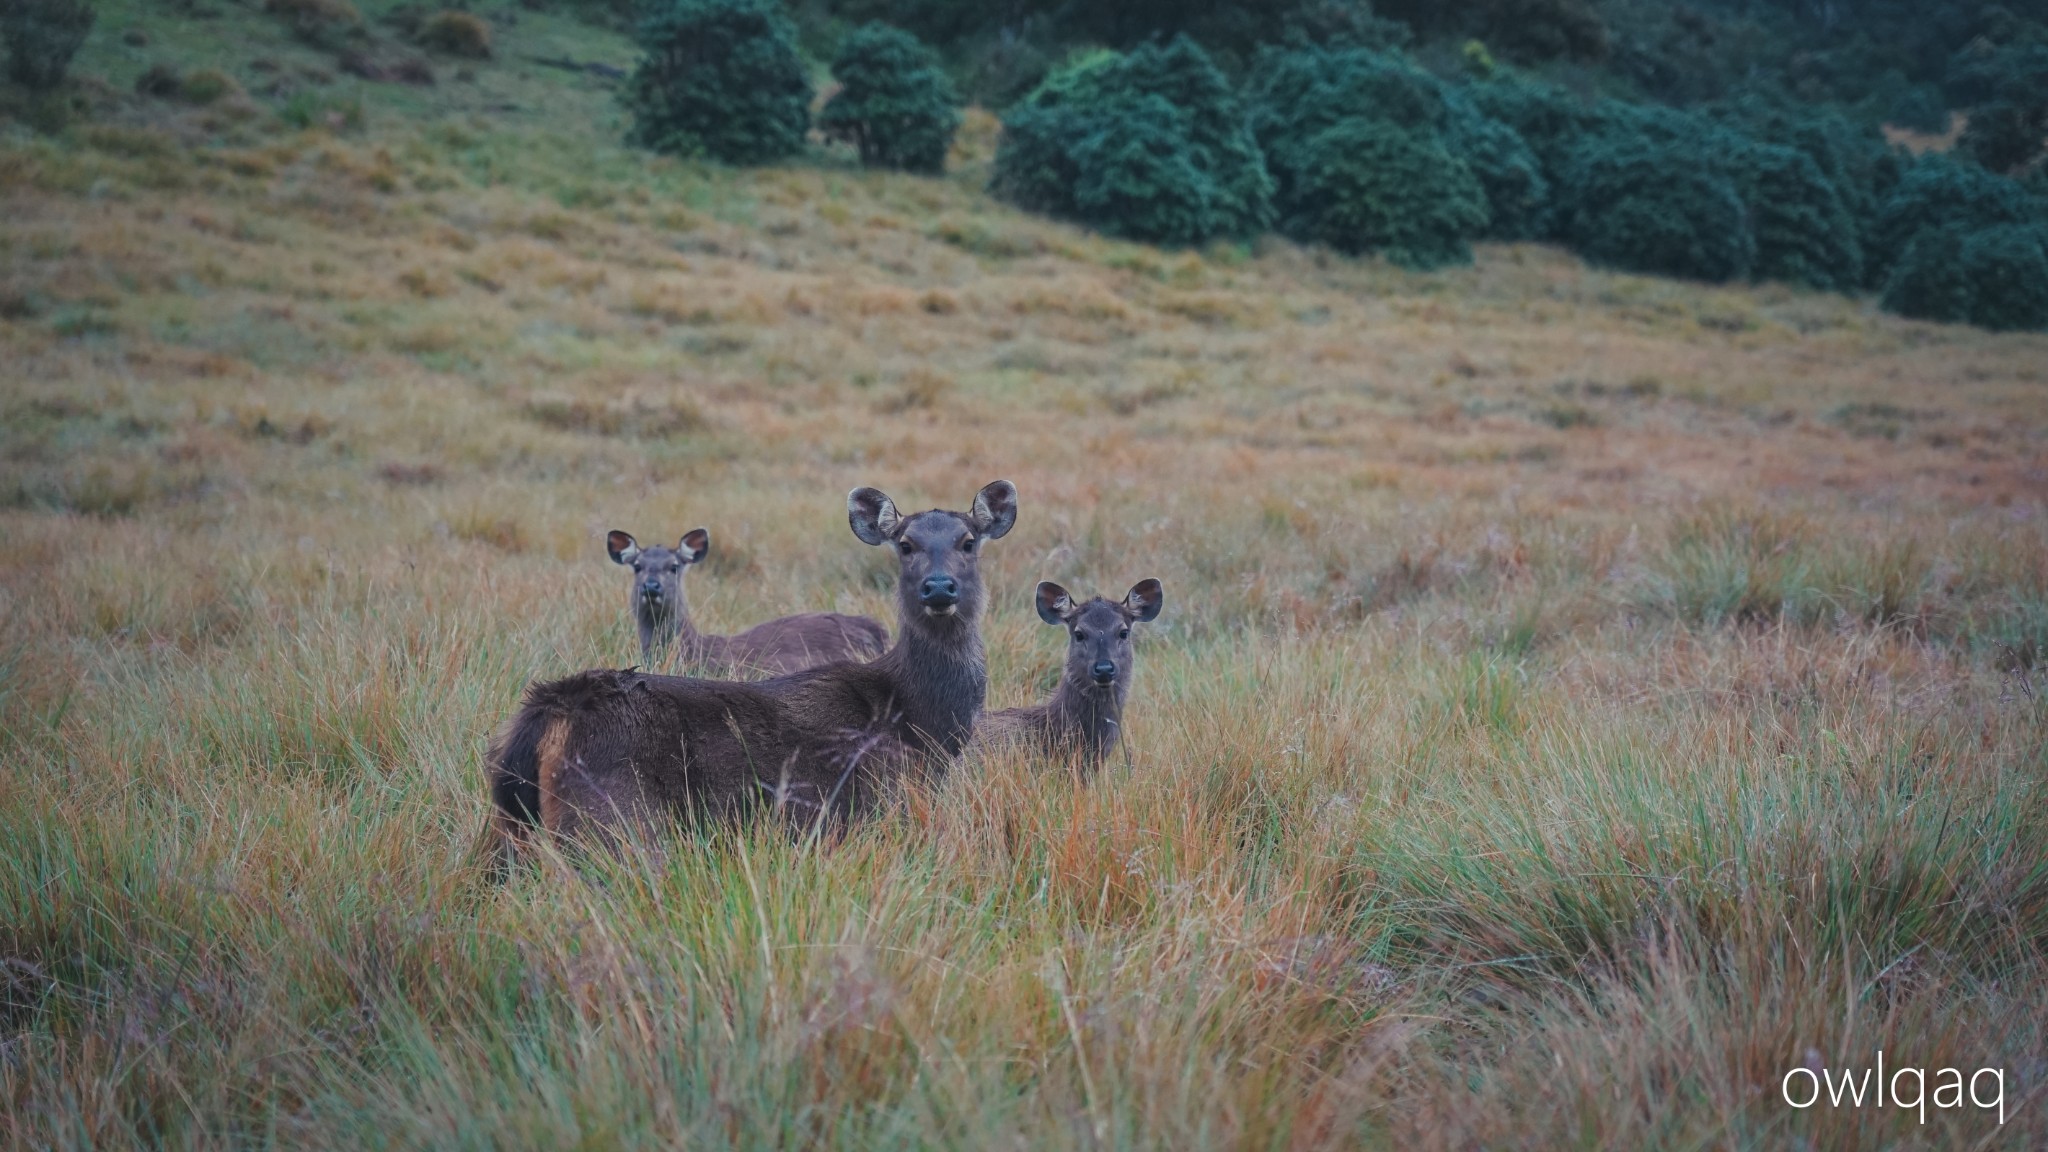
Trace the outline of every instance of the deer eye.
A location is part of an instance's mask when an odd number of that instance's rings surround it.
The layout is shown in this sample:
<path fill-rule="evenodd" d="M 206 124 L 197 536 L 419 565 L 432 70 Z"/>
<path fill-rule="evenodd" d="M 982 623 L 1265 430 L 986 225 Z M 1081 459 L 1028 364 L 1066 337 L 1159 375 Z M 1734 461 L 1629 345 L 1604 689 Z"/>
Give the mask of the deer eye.
<path fill-rule="evenodd" d="M 976 539 L 972 537 L 968 537 L 961 542 L 961 551 L 971 553 L 975 550 Z"/>
<path fill-rule="evenodd" d="M 1088 639 L 1088 635 L 1085 630 L 1077 629 L 1073 635 L 1076 643 L 1084 642 Z"/>
<path fill-rule="evenodd" d="M 1119 630 L 1118 635 L 1118 639 L 1127 639 L 1130 634 L 1130 630 L 1128 627 L 1124 627 Z"/>
<path fill-rule="evenodd" d="M 903 540 L 898 543 L 899 553 L 903 555 L 909 555 L 915 550 L 914 546 L 909 540 Z"/>

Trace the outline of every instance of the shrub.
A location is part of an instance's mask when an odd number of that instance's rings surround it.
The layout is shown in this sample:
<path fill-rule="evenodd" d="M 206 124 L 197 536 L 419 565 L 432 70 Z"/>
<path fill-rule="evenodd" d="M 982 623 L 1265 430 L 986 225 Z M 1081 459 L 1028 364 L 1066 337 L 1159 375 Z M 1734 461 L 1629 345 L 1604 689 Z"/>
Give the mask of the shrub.
<path fill-rule="evenodd" d="M 1949 227 L 1968 232 L 2001 225 L 2023 225 L 2036 220 L 2040 205 L 2018 182 L 1942 155 L 1929 155 L 1910 165 L 1880 207 L 1865 244 L 1866 270 L 1872 283 L 1883 284 L 1919 232 L 1932 227 Z"/>
<path fill-rule="evenodd" d="M 490 26 L 486 21 L 468 12 L 442 11 L 426 18 L 418 28 L 416 39 L 422 46 L 451 55 L 476 59 L 489 59 L 492 55 Z"/>
<path fill-rule="evenodd" d="M 1220 190 L 1212 175 L 1201 168 L 1197 150 L 1188 145 L 1191 133 L 1187 115 L 1161 96 L 1146 94 L 1130 98 L 1114 119 L 1099 121 L 1100 130 L 1084 133 L 1071 146 L 1077 177 L 1072 194 L 1078 218 L 1100 222 L 1126 236 L 1169 244 L 1192 244 L 1231 231 L 1231 216 L 1222 208 Z"/>
<path fill-rule="evenodd" d="M 2048 102 L 2033 103 L 1998 100 L 1971 109 L 1967 125 L 1958 142 L 1958 149 L 1984 167 L 1996 173 L 2012 173 L 2027 167 L 2042 154 L 2044 137 L 2048 137 Z"/>
<path fill-rule="evenodd" d="M 8 75 L 13 81 L 33 91 L 48 91 L 62 84 L 73 57 L 84 42 L 96 18 L 95 8 L 81 0 L 7 0 L 0 4 L 0 36 L 6 42 Z"/>
<path fill-rule="evenodd" d="M 1411 28 L 1402 21 L 1378 17 L 1366 0 L 1301 0 L 1282 21 L 1282 41 L 1380 49 L 1405 49 L 1414 37 Z"/>
<path fill-rule="evenodd" d="M 1195 42 L 1182 35 L 1164 46 L 1148 44 L 1123 57 L 1120 82 L 1132 90 L 1164 98 L 1187 118 L 1187 136 L 1197 166 L 1207 172 L 1215 185 L 1215 210 L 1220 223 L 1216 234 L 1242 235 L 1257 231 L 1271 221 L 1272 182 L 1259 147 L 1247 124 L 1244 107 L 1236 91 Z"/>
<path fill-rule="evenodd" d="M 1623 269 L 1718 282 L 1750 274 L 1756 246 L 1745 205 L 1733 181 L 1697 149 L 1675 141 L 1656 139 L 1645 133 L 1616 128 L 1589 137 L 1572 152 L 1560 181 L 1561 231 L 1567 241 L 1589 260 Z"/>
<path fill-rule="evenodd" d="M 995 191 L 1019 206 L 1088 223 L 1131 238 L 1169 244 L 1193 244 L 1230 231 L 1232 222 L 1220 209 L 1217 183 L 1199 165 L 1185 114 L 1160 96 L 1140 94 L 1087 105 L 1025 106 L 1005 122 L 995 176 Z"/>
<path fill-rule="evenodd" d="M 1728 166 L 1749 213 L 1756 251 L 1751 274 L 1758 279 L 1774 279 L 1824 289 L 1850 290 L 1862 284 L 1862 256 L 1855 223 L 1836 188 L 1809 155 L 1786 146 L 1731 141 L 1726 153 Z"/>
<path fill-rule="evenodd" d="M 1526 235 L 1544 216 L 1548 194 L 1532 153 L 1511 128 L 1487 118 L 1468 101 L 1452 101 L 1442 83 L 1398 57 L 1366 49 L 1296 48 L 1261 52 L 1249 88 L 1253 127 L 1273 173 L 1283 231 L 1294 238 L 1355 252 L 1378 248 L 1399 263 L 1423 267 L 1470 260 L 1467 240 L 1486 229 L 1496 196 L 1503 206 L 1503 235 Z"/>
<path fill-rule="evenodd" d="M 152 65 L 139 76 L 135 85 L 135 92 L 141 96 L 163 99 L 177 97 L 183 92 L 183 78 L 175 67 L 161 63 Z"/>
<path fill-rule="evenodd" d="M 1911 240 L 1892 272 L 1884 288 L 1882 303 L 1885 310 L 1916 319 L 1954 323 L 1965 322 L 1972 308 L 1972 290 L 1960 258 L 1965 231 L 1948 225 L 1923 229 Z"/>
<path fill-rule="evenodd" d="M 242 86 L 226 73 L 218 69 L 209 68 L 199 70 L 184 76 L 178 87 L 178 95 L 187 102 L 200 105 L 209 105 L 231 96 L 243 95 Z"/>
<path fill-rule="evenodd" d="M 2018 29 L 2006 29 L 2000 45 L 1990 36 L 1979 36 L 1957 53 L 1950 65 L 1946 81 L 1950 96 L 1970 107 L 1968 124 L 1959 143 L 1960 150 L 1994 172 L 2011 173 L 2024 168 L 2041 155 L 2044 135 L 2048 135 L 2048 34 L 2013 35 Z"/>
<path fill-rule="evenodd" d="M 1234 92 L 1205 54 L 1184 36 L 1164 46 L 1149 43 L 1127 55 L 1097 52 L 1055 73 L 1005 118 L 992 185 L 997 194 L 1025 208 L 1075 219 L 1131 238 L 1173 244 L 1197 244 L 1216 237 L 1251 234 L 1270 222 L 1272 182 Z"/>
<path fill-rule="evenodd" d="M 1396 56 L 1367 49 L 1298 47 L 1265 50 L 1258 55 L 1246 91 L 1254 133 L 1269 154 L 1288 151 L 1344 119 L 1362 116 L 1430 132 L 1442 131 L 1450 115 L 1442 85 L 1436 78 Z"/>
<path fill-rule="evenodd" d="M 732 164 L 766 163 L 788 157 L 803 147 L 812 90 L 788 22 L 768 0 L 670 0 L 640 23 L 637 38 L 646 55 L 627 82 L 624 99 L 634 121 L 629 138 L 637 144 L 671 154 L 706 157 Z"/>
<path fill-rule="evenodd" d="M 1715 110 L 1719 122 L 1754 139 L 1797 149 L 1810 157 L 1823 177 L 1834 185 L 1836 193 L 1855 223 L 1860 244 L 1866 237 L 1882 198 L 1898 179 L 1898 154 L 1875 125 L 1852 120 L 1835 111 L 1817 111 L 1810 106 L 1751 97 L 1731 101 Z"/>
<path fill-rule="evenodd" d="M 1609 31 L 1598 13 L 1584 0 L 1489 0 L 1486 23 L 1488 41 L 1510 58 L 1528 61 L 1544 61 L 1563 58 L 1594 62 L 1607 56 L 1610 48 Z"/>
<path fill-rule="evenodd" d="M 2038 224 L 2030 226 L 2000 226 L 1980 230 L 1967 236 L 1960 252 L 1960 262 L 1973 287 L 1968 319 L 1972 324 L 1994 330 L 2048 330 L 2048 225 Z"/>
<path fill-rule="evenodd" d="M 1450 100 L 1450 114 L 1445 135 L 1448 148 L 1465 162 L 1484 190 L 1489 220 L 1487 235 L 1504 240 L 1530 240 L 1546 238 L 1550 233 L 1554 214 L 1551 189 L 1537 155 L 1520 133 L 1507 124 L 1487 116 L 1460 93 Z"/>
<path fill-rule="evenodd" d="M 1948 323 L 1968 323 L 1974 308 L 1975 289 L 1963 259 L 1963 249 L 1971 233 L 1949 225 L 1924 229 L 1913 238 L 1894 268 L 1883 290 L 1882 305 L 1888 311 L 1916 319 Z"/>
<path fill-rule="evenodd" d="M 932 173 L 940 172 L 961 118 L 953 89 L 933 54 L 911 34 L 880 23 L 870 23 L 850 34 L 832 63 L 832 73 L 843 87 L 825 106 L 818 124 L 827 134 L 855 145 L 864 165 Z"/>
<path fill-rule="evenodd" d="M 1811 525 L 1796 518 L 1765 512 L 1719 507 L 1678 520 L 1666 547 L 1647 562 L 1646 603 L 1694 626 L 1812 620 L 1820 615 L 1825 600 L 1816 584 Z"/>
<path fill-rule="evenodd" d="M 1398 264 L 1424 268 L 1471 260 L 1467 240 L 1487 225 L 1486 192 L 1465 163 L 1449 152 L 1435 135 L 1383 121 L 1353 117 L 1315 134 L 1298 149 L 1293 166 L 1293 186 L 1281 229 L 1302 241 L 1323 243 L 1350 254 L 1376 250 Z"/>
<path fill-rule="evenodd" d="M 1059 218 L 1079 218 L 1072 192 L 1080 174 L 1072 154 L 1074 142 L 1096 126 L 1089 121 L 1109 119 L 1071 106 L 1036 104 L 1027 100 L 1004 117 L 991 179 L 991 192 L 1019 207 Z"/>
<path fill-rule="evenodd" d="M 1937 135 L 1947 132 L 1952 122 L 1952 113 L 1938 89 L 1928 85 L 1917 85 L 1902 90 L 1889 105 L 1884 118 L 1892 124 L 1918 132 Z"/>
<path fill-rule="evenodd" d="M 1972 230 L 1950 225 L 1925 228 L 1910 242 L 1886 284 L 1882 305 L 1889 311 L 1919 319 L 1946 322 L 1965 322 L 1995 330 L 2048 329 L 2048 226 L 2001 225 Z"/>
<path fill-rule="evenodd" d="M 1545 178 L 1552 184 L 1553 194 L 1574 148 L 1583 138 L 1607 126 L 1611 118 L 1606 108 L 1589 103 L 1563 89 L 1510 74 L 1467 86 L 1463 94 L 1481 113 L 1514 129 L 1540 162 Z"/>
<path fill-rule="evenodd" d="M 2048 50 L 2048 37 L 2018 37 L 1999 45 L 1991 37 L 1979 36 L 1968 43 L 1951 59 L 1943 82 L 1949 96 L 1961 106 L 1973 106 L 2000 100 L 2028 103 L 2048 99 Z"/>

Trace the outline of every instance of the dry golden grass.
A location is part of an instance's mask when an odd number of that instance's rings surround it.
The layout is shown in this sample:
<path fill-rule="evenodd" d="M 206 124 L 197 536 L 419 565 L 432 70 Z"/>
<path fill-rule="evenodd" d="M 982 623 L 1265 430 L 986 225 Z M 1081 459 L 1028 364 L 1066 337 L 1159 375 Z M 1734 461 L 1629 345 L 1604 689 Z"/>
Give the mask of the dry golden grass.
<path fill-rule="evenodd" d="M 2030 1147 L 2047 1141 L 2047 716 L 2037 664 L 2048 660 L 2048 340 L 1905 323 L 1862 302 L 1772 287 L 1716 289 L 1602 273 L 1540 247 L 1485 248 L 1473 268 L 1423 276 L 1278 245 L 1173 253 L 1110 241 L 999 209 L 976 190 L 991 137 L 977 117 L 945 181 L 819 167 L 735 173 L 642 158 L 579 135 L 480 117 L 372 111 L 360 132 L 227 123 L 181 108 L 0 144 L 0 494 L 0 1139 L 18 1147 L 534 1145 L 1348 1147 Z M 491 887 L 468 857 L 485 810 L 479 754 L 527 679 L 634 658 L 620 577 L 601 551 L 606 527 L 662 538 L 702 522 L 718 544 L 688 590 L 705 626 L 725 630 L 798 609 L 886 612 L 890 564 L 844 531 L 843 492 L 874 483 L 910 506 L 954 505 L 998 475 L 1023 492 L 1020 528 L 989 553 L 992 706 L 1022 703 L 1050 687 L 1059 645 L 1027 604 L 1036 579 L 1094 592 L 1162 577 L 1169 611 L 1139 653 L 1132 760 L 1084 791 L 1026 759 L 969 763 L 836 847 L 795 846 L 771 830 L 683 835 L 640 856 L 543 865 Z M 1863 1068 L 1881 1047 L 1892 1064 L 2005 1068 L 2008 1115 L 1785 1108 L 1778 1078 L 1808 1061 Z"/>

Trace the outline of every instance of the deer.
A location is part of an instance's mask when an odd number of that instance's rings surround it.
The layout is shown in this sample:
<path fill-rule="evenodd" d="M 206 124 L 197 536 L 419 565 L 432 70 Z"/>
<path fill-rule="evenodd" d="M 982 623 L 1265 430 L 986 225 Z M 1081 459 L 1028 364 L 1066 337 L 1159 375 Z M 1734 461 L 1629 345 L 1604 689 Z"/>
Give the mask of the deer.
<path fill-rule="evenodd" d="M 986 699 L 986 657 L 980 630 L 987 594 L 978 568 L 982 547 L 1010 532 L 1017 518 L 1017 489 L 1005 480 L 982 487 L 967 513 L 936 509 L 904 516 L 885 493 L 858 487 L 847 498 L 849 526 L 862 543 L 891 547 L 897 562 L 898 635 L 893 646 L 870 662 L 840 660 L 766 680 L 734 681 L 662 675 L 634 670 L 591 670 L 529 687 L 517 712 L 492 743 L 487 759 L 500 859 L 516 856 L 536 828 L 566 839 L 587 834 L 606 841 L 671 820 L 731 819 L 767 807 L 798 828 L 842 827 L 875 809 L 893 784 L 914 774 L 930 779 L 957 757 L 969 739 Z"/>
<path fill-rule="evenodd" d="M 1025 745 L 1045 754 L 1066 759 L 1084 780 L 1090 778 L 1122 737 L 1122 724 L 1133 664 L 1132 626 L 1156 620 L 1163 606 L 1163 588 L 1159 580 L 1147 578 L 1132 586 L 1123 600 L 1114 602 L 1100 596 L 1078 603 L 1062 585 L 1046 580 L 1035 588 L 1035 608 L 1045 624 L 1063 627 L 1069 639 L 1061 680 L 1050 699 L 1037 705 L 989 712 L 975 734 L 974 745 L 985 748 L 1007 743 Z"/>
<path fill-rule="evenodd" d="M 682 586 L 687 569 L 703 562 L 710 550 L 709 531 L 701 526 L 685 533 L 674 550 L 657 545 L 642 548 L 631 534 L 614 529 L 607 534 L 607 551 L 614 562 L 632 569 L 630 602 L 638 629 L 643 666 L 658 667 L 674 644 L 676 661 L 692 666 L 757 675 L 780 675 L 836 660 L 873 658 L 889 647 L 888 631 L 872 618 L 831 613 L 805 613 L 770 620 L 738 634 L 726 636 L 703 633 L 693 624 Z"/>

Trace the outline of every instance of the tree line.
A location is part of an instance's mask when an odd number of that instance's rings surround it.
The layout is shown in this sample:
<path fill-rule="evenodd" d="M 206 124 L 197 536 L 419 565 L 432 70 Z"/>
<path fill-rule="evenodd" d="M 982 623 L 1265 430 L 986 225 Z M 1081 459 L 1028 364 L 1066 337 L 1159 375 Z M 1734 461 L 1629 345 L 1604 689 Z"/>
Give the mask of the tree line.
<path fill-rule="evenodd" d="M 2006 329 L 2048 328 L 2048 209 L 2039 156 L 1994 157 L 1968 147 L 1916 156 L 1888 143 L 1876 120 L 1842 104 L 1801 101 L 1762 88 L 1684 106 L 1591 93 L 1495 59 L 1486 44 L 1468 40 L 1453 68 L 1432 68 L 1397 23 L 1354 5 L 1283 4 L 1282 38 L 1254 44 L 1226 66 L 1192 31 L 1071 53 L 1004 109 L 991 190 L 1017 206 L 1137 240 L 1184 247 L 1272 232 L 1349 254 L 1373 253 L 1418 269 L 1468 261 L 1473 240 L 1531 240 L 1563 244 L 1597 265 L 1705 281 L 1774 280 L 1845 292 L 1874 291 L 1899 314 Z M 628 87 L 636 140 L 653 148 L 740 164 L 783 160 L 803 149 L 814 94 L 796 23 L 771 0 L 668 0 L 638 27 L 646 58 Z M 830 68 L 839 87 L 816 120 L 822 132 L 855 145 L 863 163 L 930 173 L 942 168 L 961 100 L 941 52 L 907 29 L 873 21 L 841 34 Z M 2004 78 L 2025 45 L 1979 48 L 1986 69 L 1980 95 L 2017 94 Z M 964 35 L 956 5 L 903 6 L 915 26 Z M 1190 4 L 1159 21 L 1197 30 L 1237 10 L 1228 4 Z M 1145 6 L 1112 4 L 1090 19 L 1123 21 Z"/>

